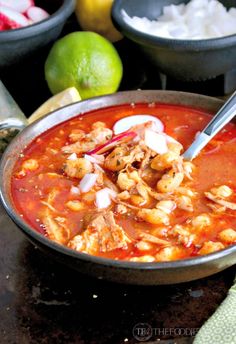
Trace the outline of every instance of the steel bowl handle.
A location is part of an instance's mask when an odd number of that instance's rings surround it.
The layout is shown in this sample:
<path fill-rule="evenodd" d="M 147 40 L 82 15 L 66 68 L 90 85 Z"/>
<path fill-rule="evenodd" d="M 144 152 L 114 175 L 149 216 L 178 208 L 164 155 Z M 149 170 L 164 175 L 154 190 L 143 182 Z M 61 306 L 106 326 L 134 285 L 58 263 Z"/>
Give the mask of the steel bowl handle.
<path fill-rule="evenodd" d="M 0 153 L 2 153 L 6 146 L 17 133 L 25 128 L 28 124 L 27 119 L 6 88 L 0 80 Z"/>

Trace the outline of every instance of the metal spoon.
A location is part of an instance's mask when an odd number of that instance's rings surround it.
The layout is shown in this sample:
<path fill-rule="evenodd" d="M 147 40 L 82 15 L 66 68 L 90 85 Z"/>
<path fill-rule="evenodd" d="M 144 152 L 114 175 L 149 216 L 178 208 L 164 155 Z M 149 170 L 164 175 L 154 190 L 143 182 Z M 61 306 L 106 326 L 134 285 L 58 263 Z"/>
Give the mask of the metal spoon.
<path fill-rule="evenodd" d="M 226 102 L 223 106 L 216 114 L 213 118 L 203 130 L 203 131 L 199 133 L 193 142 L 186 151 L 182 155 L 185 160 L 191 160 L 195 158 L 199 153 L 216 134 L 236 115 L 236 90 L 233 94 Z"/>

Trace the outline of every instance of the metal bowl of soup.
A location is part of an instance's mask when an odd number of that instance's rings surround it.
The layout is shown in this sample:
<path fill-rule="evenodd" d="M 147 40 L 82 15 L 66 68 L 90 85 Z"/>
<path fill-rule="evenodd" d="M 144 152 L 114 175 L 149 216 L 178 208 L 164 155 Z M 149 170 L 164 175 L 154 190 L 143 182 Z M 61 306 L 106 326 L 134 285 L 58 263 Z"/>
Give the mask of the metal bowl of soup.
<path fill-rule="evenodd" d="M 142 285 L 172 284 L 203 278 L 233 265 L 236 261 L 235 229 L 236 223 L 233 209 L 226 206 L 235 202 L 236 179 L 234 175 L 236 127 L 234 123 L 230 123 L 204 150 L 190 165 L 181 159 L 181 152 L 188 147 L 197 132 L 203 128 L 210 118 L 223 104 L 221 100 L 200 95 L 168 91 L 129 91 L 95 98 L 73 104 L 56 111 L 25 128 L 9 145 L 1 161 L 1 199 L 8 214 L 30 241 L 51 257 L 80 272 L 102 279 L 123 283 Z M 151 120 L 137 125 L 135 117 L 140 114 L 150 115 L 157 119 L 157 128 Z M 114 125 L 129 117 L 129 127 L 120 132 Z M 225 204 L 218 204 L 219 197 Z"/>

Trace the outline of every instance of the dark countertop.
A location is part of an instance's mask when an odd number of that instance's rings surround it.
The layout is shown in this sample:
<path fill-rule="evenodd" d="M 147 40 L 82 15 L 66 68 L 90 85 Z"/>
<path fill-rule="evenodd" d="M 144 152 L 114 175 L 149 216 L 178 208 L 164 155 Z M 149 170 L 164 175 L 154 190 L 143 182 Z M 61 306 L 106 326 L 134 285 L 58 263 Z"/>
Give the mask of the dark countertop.
<path fill-rule="evenodd" d="M 150 344 L 159 343 L 176 343 L 187 344 L 192 343 L 193 337 L 197 330 L 210 316 L 225 297 L 234 277 L 234 268 L 204 279 L 179 285 L 150 287 L 125 286 L 92 279 L 71 270 L 49 259 L 29 242 L 5 214 L 4 210 L 0 207 L 0 344 L 61 344 L 102 344 L 139 343 L 143 341 Z M 28 115 L 44 101 L 50 95 L 43 77 L 43 66 L 47 51 L 43 51 L 36 59 L 32 59 L 23 66 L 16 66 L 10 70 L 1 72 L 0 76 L 23 110 Z M 126 42 L 120 42 L 117 46 L 124 62 L 125 76 L 120 89 L 151 88 L 160 88 L 160 78 L 137 53 L 134 47 Z M 187 90 L 202 93 L 220 95 L 221 91 L 219 81 L 214 80 L 206 83 L 189 84 L 187 85 L 172 83 L 169 88 Z M 145 331 L 152 328 L 152 334 L 148 332 L 145 340 Z M 71 31 L 70 22 L 65 32 Z"/>

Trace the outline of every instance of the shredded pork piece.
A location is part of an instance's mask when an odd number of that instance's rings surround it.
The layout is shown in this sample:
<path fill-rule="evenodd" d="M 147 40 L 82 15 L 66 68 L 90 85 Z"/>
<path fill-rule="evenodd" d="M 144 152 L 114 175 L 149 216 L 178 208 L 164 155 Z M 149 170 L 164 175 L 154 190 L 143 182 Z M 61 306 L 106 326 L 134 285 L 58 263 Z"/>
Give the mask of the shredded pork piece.
<path fill-rule="evenodd" d="M 176 225 L 171 229 L 170 234 L 177 238 L 179 243 L 183 244 L 186 247 L 192 246 L 190 245 L 195 242 L 196 238 L 196 236 L 190 232 L 190 228 L 186 226 L 178 225 Z"/>
<path fill-rule="evenodd" d="M 101 214 L 91 221 L 86 230 L 81 234 L 74 237 L 69 243 L 68 247 L 90 254 L 94 254 L 98 252 L 108 252 L 119 248 L 126 249 L 128 248 L 128 245 L 131 241 L 127 236 L 123 229 L 118 225 L 116 224 L 113 213 L 110 211 L 107 213 Z"/>
<path fill-rule="evenodd" d="M 48 207 L 51 211 L 56 212 L 58 211 L 49 203 L 45 201 L 41 201 L 42 204 Z"/>
<path fill-rule="evenodd" d="M 212 209 L 213 212 L 217 213 L 221 213 L 225 212 L 226 208 L 225 207 L 218 204 L 212 203 L 208 203 L 207 206 Z"/>
<path fill-rule="evenodd" d="M 148 165 L 152 156 L 152 151 L 149 149 L 148 148 L 145 154 L 139 170 L 139 174 L 142 174 L 143 170 L 145 170 L 145 169 Z"/>
<path fill-rule="evenodd" d="M 150 196 L 151 196 L 158 201 L 165 200 L 169 200 L 173 199 L 173 196 L 171 194 L 165 193 L 167 194 L 159 193 L 157 192 L 152 189 L 151 187 L 147 186 L 146 187 L 148 192 Z"/>
<path fill-rule="evenodd" d="M 104 186 L 108 187 L 109 188 L 117 193 L 119 193 L 119 190 L 117 186 L 108 178 L 106 174 L 104 174 L 103 177 Z"/>
<path fill-rule="evenodd" d="M 52 212 L 57 213 L 57 211 L 55 207 L 54 208 L 53 203 L 54 201 L 56 196 L 58 195 L 59 191 L 55 188 L 54 187 L 48 195 L 47 199 L 40 202 L 48 208 L 49 211 L 49 208 Z"/>
<path fill-rule="evenodd" d="M 131 164 L 136 161 L 139 162 L 143 161 L 141 162 L 143 163 L 146 158 L 145 152 L 142 149 L 140 145 L 141 144 L 137 145 L 130 151 L 130 155 L 129 156 L 124 159 L 126 159 L 126 163 Z"/>
<path fill-rule="evenodd" d="M 145 232 L 141 232 L 143 233 L 140 233 L 140 238 L 141 236 L 142 240 L 152 243 L 156 244 L 161 245 L 169 246 L 170 244 L 171 243 L 166 240 L 161 239 L 155 236 Z"/>
<path fill-rule="evenodd" d="M 62 221 L 62 217 L 53 217 L 47 208 L 42 219 L 42 223 L 44 224 L 48 237 L 52 240 L 62 244 L 66 244 L 70 238 L 70 231 L 64 223 L 64 221 Z"/>
<path fill-rule="evenodd" d="M 102 144 L 109 140 L 112 136 L 112 130 L 111 130 L 107 128 L 98 127 L 100 128 L 96 128 L 89 133 L 85 135 L 85 137 L 81 140 L 69 145 L 62 147 L 62 152 L 67 153 L 69 154 L 74 153 L 78 154 L 87 152 L 95 148 L 97 144 Z"/>
<path fill-rule="evenodd" d="M 127 207 L 121 204 L 117 204 L 115 208 L 116 212 L 120 214 L 126 214 L 128 210 Z"/>
<path fill-rule="evenodd" d="M 56 196 L 58 195 L 59 191 L 55 188 L 53 188 L 49 194 L 46 200 L 41 202 L 46 208 L 43 212 L 41 216 L 41 220 L 43 224 L 45 227 L 46 232 L 49 238 L 57 242 L 62 244 L 66 244 L 70 238 L 70 230 L 66 225 L 66 219 L 60 216 L 58 216 L 58 212 L 53 205 L 53 202 Z"/>
<path fill-rule="evenodd" d="M 232 210 L 236 210 L 236 203 L 230 202 L 218 197 L 214 195 L 210 192 L 205 192 L 205 196 L 212 201 L 224 207 Z"/>
<path fill-rule="evenodd" d="M 198 193 L 186 187 L 180 187 L 182 186 L 178 187 L 176 190 L 176 193 L 179 194 L 183 195 L 188 196 L 191 198 L 192 198 L 196 197 Z"/>
<path fill-rule="evenodd" d="M 74 153 L 81 154 L 79 153 L 84 153 L 91 150 L 95 148 L 96 144 L 95 142 L 91 141 L 79 141 L 75 143 L 62 147 L 62 152 L 65 153 L 70 154 Z"/>

